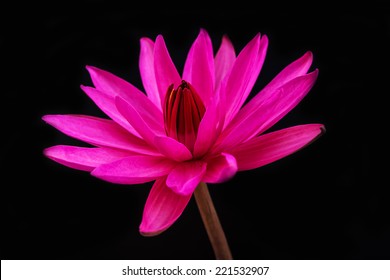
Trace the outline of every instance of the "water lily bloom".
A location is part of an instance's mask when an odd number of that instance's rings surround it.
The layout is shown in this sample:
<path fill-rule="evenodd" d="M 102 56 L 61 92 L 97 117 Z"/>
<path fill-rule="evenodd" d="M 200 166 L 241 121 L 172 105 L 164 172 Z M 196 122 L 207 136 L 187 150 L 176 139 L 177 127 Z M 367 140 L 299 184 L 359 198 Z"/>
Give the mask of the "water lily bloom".
<path fill-rule="evenodd" d="M 169 228 L 180 216 L 200 183 L 220 183 L 229 179 L 239 171 L 254 169 L 276 161 L 293 153 L 310 143 L 323 132 L 323 124 L 304 124 L 269 132 L 270 128 L 296 106 L 310 90 L 316 81 L 318 70 L 309 72 L 313 58 L 311 52 L 307 52 L 287 66 L 255 96 L 247 101 L 264 62 L 268 45 L 267 35 L 258 34 L 237 54 L 229 38 L 225 35 L 215 53 L 208 33 L 202 28 L 190 49 L 181 75 L 171 59 L 163 37 L 159 35 L 155 40 L 143 37 L 140 41 L 139 68 L 145 93 L 128 82 L 110 73 L 92 66 L 87 66 L 94 86 L 80 86 L 84 91 L 108 117 L 107 119 L 82 115 L 45 115 L 43 120 L 65 134 L 88 143 L 88 147 L 59 145 L 45 149 L 44 154 L 51 159 L 70 168 L 91 172 L 93 176 L 112 183 L 123 184 L 138 184 L 154 181 L 145 205 L 140 230 L 143 235 L 155 235 Z"/>

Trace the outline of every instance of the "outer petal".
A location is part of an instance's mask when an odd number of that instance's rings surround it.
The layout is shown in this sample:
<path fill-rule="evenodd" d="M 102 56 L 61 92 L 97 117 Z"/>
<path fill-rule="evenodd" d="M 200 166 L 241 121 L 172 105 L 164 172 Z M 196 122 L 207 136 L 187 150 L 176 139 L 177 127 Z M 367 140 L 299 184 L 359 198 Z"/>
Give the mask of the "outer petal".
<path fill-rule="evenodd" d="M 250 92 L 258 76 L 264 60 L 268 44 L 268 40 L 266 36 L 263 36 L 262 40 L 260 40 L 260 34 L 257 34 L 240 53 L 237 58 L 228 77 L 225 90 L 226 101 L 226 116 L 225 125 L 227 125 L 234 117 L 244 103 Z"/>
<path fill-rule="evenodd" d="M 313 59 L 312 52 L 308 51 L 300 58 L 293 62 L 285 68 L 266 86 L 255 96 L 241 109 L 237 116 L 237 118 L 243 117 L 241 116 L 253 111 L 257 108 L 266 100 L 272 96 L 277 89 L 285 84 L 290 81 L 298 77 L 306 74 L 310 67 Z"/>
<path fill-rule="evenodd" d="M 222 153 L 215 157 L 211 158 L 207 160 L 207 170 L 202 180 L 203 181 L 209 183 L 221 183 L 226 181 L 233 177 L 236 173 L 238 169 L 236 159 L 231 155 L 226 153 Z"/>
<path fill-rule="evenodd" d="M 145 94 L 135 87 L 126 81 L 106 71 L 91 66 L 87 66 L 87 70 L 88 70 L 91 76 L 93 82 L 96 88 L 101 91 L 114 97 L 119 96 L 134 106 L 141 116 L 145 119 L 150 123 L 154 123 L 161 126 L 163 125 L 163 118 L 160 110 L 156 106 Z"/>
<path fill-rule="evenodd" d="M 211 40 L 209 36 L 206 31 L 202 29 L 199 34 L 197 38 L 193 44 L 189 52 L 185 65 L 183 75 L 183 79 L 190 82 L 195 88 L 200 96 L 206 107 L 209 103 L 209 99 L 213 97 L 214 87 L 214 65 L 213 52 Z"/>
<path fill-rule="evenodd" d="M 169 173 L 172 169 L 175 163 L 165 158 L 139 155 L 133 155 L 107 164 L 103 164 L 94 169 L 91 174 L 96 177 L 109 182 L 120 184 L 138 184 L 152 181 Z"/>
<path fill-rule="evenodd" d="M 169 86 L 173 83 L 175 88 L 180 85 L 181 79 L 179 74 L 175 66 L 172 61 L 165 44 L 163 37 L 160 34 L 156 39 L 154 51 L 154 66 L 157 84 L 160 95 L 161 100 L 163 103 L 165 96 L 166 92 Z"/>
<path fill-rule="evenodd" d="M 236 57 L 234 48 L 231 42 L 227 36 L 223 36 L 222 41 L 220 47 L 217 52 L 215 58 L 215 84 L 214 88 L 217 89 L 219 88 L 221 82 L 230 71 L 235 61 Z"/>
<path fill-rule="evenodd" d="M 44 150 L 44 155 L 53 160 L 68 167 L 84 171 L 91 171 L 99 165 L 109 163 L 128 156 L 132 153 L 124 151 L 106 148 L 92 148 L 69 146 L 63 145 L 59 145 L 48 148 Z"/>
<path fill-rule="evenodd" d="M 316 70 L 311 73 L 294 79 L 278 89 L 272 96 L 257 107 L 257 109 L 232 121 L 222 134 L 220 140 L 220 149 L 223 150 L 233 147 L 240 143 L 244 142 L 255 136 L 260 134 L 269 128 L 278 121 L 297 105 L 311 89 L 315 82 L 318 75 L 318 70 Z"/>
<path fill-rule="evenodd" d="M 252 169 L 260 167 L 273 162 L 289 155 L 304 147 L 309 144 L 322 134 L 325 130 L 323 125 L 319 124 L 309 124 L 305 125 L 301 125 L 292 127 L 262 135 L 256 138 L 254 138 L 238 146 L 230 151 L 233 154 L 237 161 L 239 171 Z"/>
<path fill-rule="evenodd" d="M 169 174 L 166 181 L 167 186 L 177 193 L 181 195 L 190 195 L 195 189 L 200 182 L 206 172 L 206 168 L 207 164 L 204 162 L 198 161 L 190 161 L 186 162 L 183 162 L 177 165 Z"/>
<path fill-rule="evenodd" d="M 148 96 L 151 101 L 161 110 L 161 100 L 157 84 L 154 68 L 154 43 L 151 39 L 147 38 L 142 38 L 140 41 L 140 52 L 139 65 L 140 73 L 143 85 Z"/>
<path fill-rule="evenodd" d="M 113 96 L 100 91 L 92 87 L 81 86 L 81 88 L 94 102 L 105 114 L 121 126 L 131 133 L 139 137 L 138 133 L 129 123 L 118 111 L 117 107 L 115 105 L 115 99 Z"/>
<path fill-rule="evenodd" d="M 78 115 L 46 115 L 42 119 L 65 134 L 69 136 L 93 145 L 122 149 L 138 153 L 149 154 L 158 154 L 156 150 L 148 145 L 141 139 L 130 134 L 114 122 L 110 120 L 103 119 L 95 117 Z"/>
<path fill-rule="evenodd" d="M 171 226 L 180 216 L 190 200 L 191 195 L 184 196 L 176 193 L 166 186 L 165 182 L 167 178 L 163 177 L 156 180 L 150 192 L 145 205 L 142 221 L 139 229 L 141 234 L 147 236 L 153 236 L 161 233 Z"/>

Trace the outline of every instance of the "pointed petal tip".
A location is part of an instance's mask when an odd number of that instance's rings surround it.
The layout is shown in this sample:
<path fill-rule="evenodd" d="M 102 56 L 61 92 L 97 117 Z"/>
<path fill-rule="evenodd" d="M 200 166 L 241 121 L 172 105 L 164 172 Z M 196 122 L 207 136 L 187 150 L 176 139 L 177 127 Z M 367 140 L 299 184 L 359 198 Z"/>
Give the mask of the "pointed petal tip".
<path fill-rule="evenodd" d="M 312 59 L 313 57 L 313 52 L 309 50 L 305 52 L 304 56 Z"/>
<path fill-rule="evenodd" d="M 47 157 L 50 158 L 51 151 L 53 147 L 49 147 L 44 149 L 43 148 L 42 154 Z"/>
<path fill-rule="evenodd" d="M 53 120 L 59 115 L 52 115 L 51 114 L 47 115 L 42 116 L 42 118 L 41 119 L 47 123 L 50 124 L 52 124 Z"/>
<path fill-rule="evenodd" d="M 323 135 L 327 132 L 325 125 L 321 124 L 318 124 L 319 128 L 319 133 L 317 137 L 319 137 Z"/>
<path fill-rule="evenodd" d="M 317 125 L 318 129 L 318 130 L 317 134 L 313 137 L 311 141 L 310 141 L 305 145 L 304 146 L 304 147 L 309 145 L 316 141 L 317 140 L 323 135 L 326 133 L 326 129 L 324 125 L 322 124 L 315 124 L 313 125 Z"/>
<path fill-rule="evenodd" d="M 228 45 L 232 45 L 232 43 L 229 36 L 226 34 L 225 33 L 222 37 L 222 41 L 225 43 L 230 44 Z"/>
<path fill-rule="evenodd" d="M 313 60 L 313 56 L 314 56 L 312 51 L 309 50 L 307 51 L 301 56 L 302 57 L 297 60 L 300 61 L 306 61 L 307 64 L 311 65 Z"/>
<path fill-rule="evenodd" d="M 91 65 L 86 65 L 85 67 L 88 72 L 95 71 L 96 69 L 97 68 Z"/>

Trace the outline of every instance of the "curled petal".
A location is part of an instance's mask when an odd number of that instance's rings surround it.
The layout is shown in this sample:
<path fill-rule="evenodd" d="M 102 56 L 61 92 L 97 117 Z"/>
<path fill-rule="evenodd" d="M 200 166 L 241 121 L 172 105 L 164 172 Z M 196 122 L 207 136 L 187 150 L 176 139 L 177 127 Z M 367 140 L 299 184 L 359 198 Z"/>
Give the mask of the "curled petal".
<path fill-rule="evenodd" d="M 234 156 L 226 153 L 222 153 L 219 155 L 211 158 L 207 160 L 207 170 L 202 180 L 203 181 L 209 183 L 221 183 L 226 181 L 233 177 L 236 173 L 238 169 L 236 160 Z"/>
<path fill-rule="evenodd" d="M 190 200 L 191 195 L 179 195 L 166 186 L 165 182 L 167 177 L 163 177 L 156 180 L 150 192 L 145 205 L 141 224 L 139 228 L 141 234 L 145 236 L 154 236 L 159 234 L 171 226 L 180 216 Z"/>
<path fill-rule="evenodd" d="M 248 141 L 236 147 L 229 152 L 236 158 L 239 171 L 247 170 L 257 168 L 273 162 L 289 155 L 304 147 L 312 142 L 322 134 L 325 130 L 323 125 L 319 124 L 309 124 L 305 125 L 300 125 L 280 130 L 259 136 Z"/>
<path fill-rule="evenodd" d="M 197 161 L 189 161 L 187 162 L 183 162 L 177 165 L 169 174 L 167 178 L 166 185 L 170 188 L 175 192 L 181 195 L 188 195 L 192 194 L 195 189 L 202 179 L 205 173 L 207 164 L 205 162 Z"/>
<path fill-rule="evenodd" d="M 152 181 L 159 177 L 164 176 L 170 172 L 174 166 L 175 163 L 165 158 L 139 155 L 134 155 L 106 164 L 100 165 L 91 172 L 92 175 L 103 180 L 114 183 L 121 184 L 138 184 Z"/>
<path fill-rule="evenodd" d="M 102 164 L 106 164 L 131 155 L 131 152 L 126 152 L 124 151 L 106 148 L 95 148 L 79 147 L 63 145 L 59 145 L 51 147 L 44 150 L 44 155 L 53 160 L 61 164 L 74 169 L 85 171 L 92 171 L 96 167 Z"/>

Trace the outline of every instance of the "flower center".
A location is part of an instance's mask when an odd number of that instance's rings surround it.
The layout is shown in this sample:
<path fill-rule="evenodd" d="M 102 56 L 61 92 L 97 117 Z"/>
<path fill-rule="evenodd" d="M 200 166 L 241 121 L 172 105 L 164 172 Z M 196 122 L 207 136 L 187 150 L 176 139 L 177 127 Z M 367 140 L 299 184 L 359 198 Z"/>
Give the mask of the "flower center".
<path fill-rule="evenodd" d="M 184 144 L 192 153 L 197 135 L 200 122 L 205 114 L 205 108 L 202 101 L 192 85 L 188 82 L 182 80 L 181 84 L 175 90 L 173 83 L 169 86 L 165 97 L 164 112 L 165 129 L 168 136 L 173 138 Z"/>

